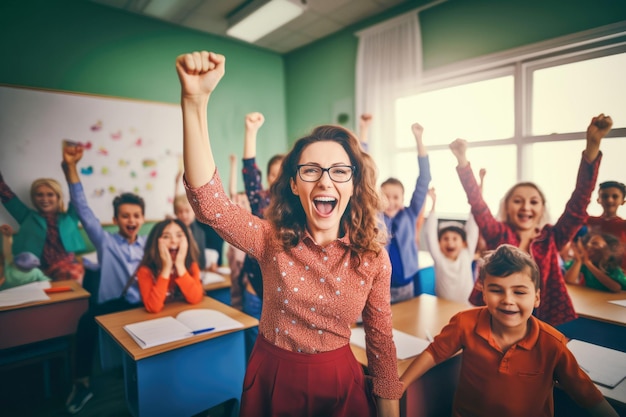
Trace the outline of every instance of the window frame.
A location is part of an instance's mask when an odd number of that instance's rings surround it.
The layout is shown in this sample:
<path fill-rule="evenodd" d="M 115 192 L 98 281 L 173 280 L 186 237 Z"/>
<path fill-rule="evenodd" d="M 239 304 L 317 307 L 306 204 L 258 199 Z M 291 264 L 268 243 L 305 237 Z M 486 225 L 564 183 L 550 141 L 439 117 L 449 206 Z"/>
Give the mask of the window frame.
<path fill-rule="evenodd" d="M 546 135 L 531 135 L 533 78 L 534 71 L 615 54 L 626 53 L 626 21 L 571 35 L 453 64 L 442 68 L 431 69 L 424 72 L 421 82 L 415 90 L 396 94 L 396 99 L 512 74 L 514 81 L 514 135 L 510 138 L 472 141 L 472 148 L 512 144 L 516 146 L 517 170 L 517 182 L 531 177 L 532 171 L 531 149 L 533 143 L 562 141 L 585 139 L 585 131 L 570 132 Z M 381 173 L 389 172 L 391 176 L 396 176 L 399 168 L 394 162 L 395 155 L 409 153 L 417 154 L 415 147 L 397 146 L 395 140 L 393 147 L 382 155 L 373 155 L 377 160 L 382 162 Z M 622 121 L 620 126 L 612 128 L 606 138 L 626 137 L 626 121 Z M 428 150 L 438 150 L 447 149 L 447 145 L 428 145 Z M 396 105 L 393 110 L 393 120 L 397 120 Z M 443 212 L 453 216 L 459 214 Z M 407 193 L 406 199 L 410 199 L 410 193 Z"/>

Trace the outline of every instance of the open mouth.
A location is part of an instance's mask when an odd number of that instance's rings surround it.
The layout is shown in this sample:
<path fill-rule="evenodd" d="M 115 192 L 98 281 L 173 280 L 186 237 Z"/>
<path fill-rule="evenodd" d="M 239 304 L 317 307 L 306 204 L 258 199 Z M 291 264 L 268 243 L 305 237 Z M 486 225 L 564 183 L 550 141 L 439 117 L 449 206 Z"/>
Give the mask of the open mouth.
<path fill-rule="evenodd" d="M 519 313 L 519 311 L 516 311 L 504 310 L 501 309 L 499 310 L 502 314 L 511 316 L 515 315 Z"/>
<path fill-rule="evenodd" d="M 178 253 L 178 248 L 170 248 L 169 250 L 170 256 L 171 254 L 172 259 L 175 259 Z"/>
<path fill-rule="evenodd" d="M 320 215 L 327 216 L 331 214 L 337 204 L 337 199 L 330 197 L 318 197 L 314 199 L 314 203 L 316 210 Z"/>

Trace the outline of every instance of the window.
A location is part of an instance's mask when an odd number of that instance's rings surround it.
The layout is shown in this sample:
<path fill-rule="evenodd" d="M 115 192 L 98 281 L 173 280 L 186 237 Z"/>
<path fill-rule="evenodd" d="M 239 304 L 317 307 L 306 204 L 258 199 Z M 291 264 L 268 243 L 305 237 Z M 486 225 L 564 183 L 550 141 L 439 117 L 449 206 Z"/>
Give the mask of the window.
<path fill-rule="evenodd" d="M 577 35 L 569 45 L 563 39 L 555 40 L 553 47 L 544 43 L 542 49 L 524 48 L 517 56 L 514 50 L 481 59 L 473 63 L 460 63 L 453 68 L 433 70 L 427 75 L 419 93 L 397 98 L 395 112 L 396 142 L 387 146 L 386 164 L 391 175 L 400 179 L 406 187 L 405 204 L 409 203 L 417 175 L 416 149 L 410 126 L 416 121 L 424 126 L 424 142 L 429 152 L 433 185 L 437 192 L 437 210 L 440 216 L 466 218 L 470 208 L 456 172 L 456 160 L 447 147 L 457 136 L 469 140 L 468 157 L 477 178 L 480 167 L 487 170 L 483 191 L 485 199 L 494 215 L 498 212 L 500 200 L 511 186 L 520 181 L 534 181 L 546 194 L 551 221 L 557 221 L 575 186 L 576 174 L 585 145 L 585 132 L 591 118 L 601 112 L 612 116 L 615 125 L 601 146 L 604 155 L 597 181 L 616 180 L 626 182 L 626 175 L 622 168 L 622 155 L 626 153 L 626 128 L 626 76 L 626 29 L 619 27 L 609 36 L 599 29 L 603 36 L 587 35 L 583 42 Z M 595 188 L 588 212 L 593 215 L 601 214 Z M 626 208 L 622 208 L 622 216 L 626 217 Z"/>

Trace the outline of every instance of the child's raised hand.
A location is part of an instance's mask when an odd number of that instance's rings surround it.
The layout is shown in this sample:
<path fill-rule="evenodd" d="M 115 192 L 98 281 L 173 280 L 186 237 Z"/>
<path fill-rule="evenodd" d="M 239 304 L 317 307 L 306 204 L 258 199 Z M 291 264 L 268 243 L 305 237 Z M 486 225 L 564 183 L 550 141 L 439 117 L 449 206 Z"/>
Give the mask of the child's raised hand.
<path fill-rule="evenodd" d="M 587 129 L 586 136 L 586 145 L 585 154 L 589 161 L 594 161 L 598 155 L 601 140 L 611 129 L 613 123 L 610 116 L 606 116 L 602 113 L 594 118 L 593 117 Z"/>
<path fill-rule="evenodd" d="M 182 89 L 182 95 L 187 97 L 202 96 L 208 96 L 216 87 L 225 72 L 225 56 L 216 53 L 204 51 L 199 52 L 195 52 L 179 55 L 176 60 L 176 68 Z"/>
<path fill-rule="evenodd" d="M 373 117 L 370 113 L 365 113 L 360 116 L 359 123 L 359 128 L 361 131 L 368 128 L 371 124 Z"/>
<path fill-rule="evenodd" d="M 262 113 L 258 112 L 253 112 L 248 114 L 247 114 L 245 118 L 245 127 L 247 130 L 258 131 L 258 130 L 264 123 L 264 117 Z"/>
<path fill-rule="evenodd" d="M 14 233 L 14 232 L 11 226 L 7 224 L 4 224 L 0 225 L 0 234 L 1 234 L 6 237 L 11 237 Z"/>
<path fill-rule="evenodd" d="M 452 142 L 449 147 L 457 159 L 458 163 L 460 167 L 466 166 L 468 162 L 466 157 L 466 153 L 468 145 L 467 141 L 463 139 L 458 138 Z"/>
<path fill-rule="evenodd" d="M 479 171 L 479 177 L 482 183 L 482 181 L 483 181 L 487 171 L 486 170 L 485 168 L 481 168 Z"/>
<path fill-rule="evenodd" d="M 416 122 L 412 124 L 411 128 L 415 138 L 418 143 L 421 142 L 423 131 L 424 129 L 422 125 Z"/>
<path fill-rule="evenodd" d="M 76 165 L 82 158 L 84 149 L 81 144 L 72 143 L 68 142 L 64 142 L 63 147 L 63 162 L 68 165 Z"/>
<path fill-rule="evenodd" d="M 593 117 L 587 129 L 587 141 L 591 141 L 596 142 L 599 144 L 601 140 L 612 128 L 613 122 L 610 116 L 605 116 L 602 112 L 599 116 Z"/>

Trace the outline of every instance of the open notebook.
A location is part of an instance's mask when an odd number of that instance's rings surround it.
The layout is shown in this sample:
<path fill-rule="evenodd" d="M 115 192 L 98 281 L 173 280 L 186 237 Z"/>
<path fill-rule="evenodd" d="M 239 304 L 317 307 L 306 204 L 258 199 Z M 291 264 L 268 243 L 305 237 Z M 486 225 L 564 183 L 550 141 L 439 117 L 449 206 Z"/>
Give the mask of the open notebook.
<path fill-rule="evenodd" d="M 241 328 L 244 328 L 243 324 L 221 312 L 210 309 L 190 309 L 179 313 L 176 317 L 168 316 L 126 325 L 123 327 L 142 349 L 148 348 L 194 336 L 195 335 Z"/>
<path fill-rule="evenodd" d="M 579 365 L 589 376 L 595 383 L 611 388 L 617 386 L 626 376 L 626 353 L 578 340 L 572 339 L 566 344 L 575 357 Z"/>

